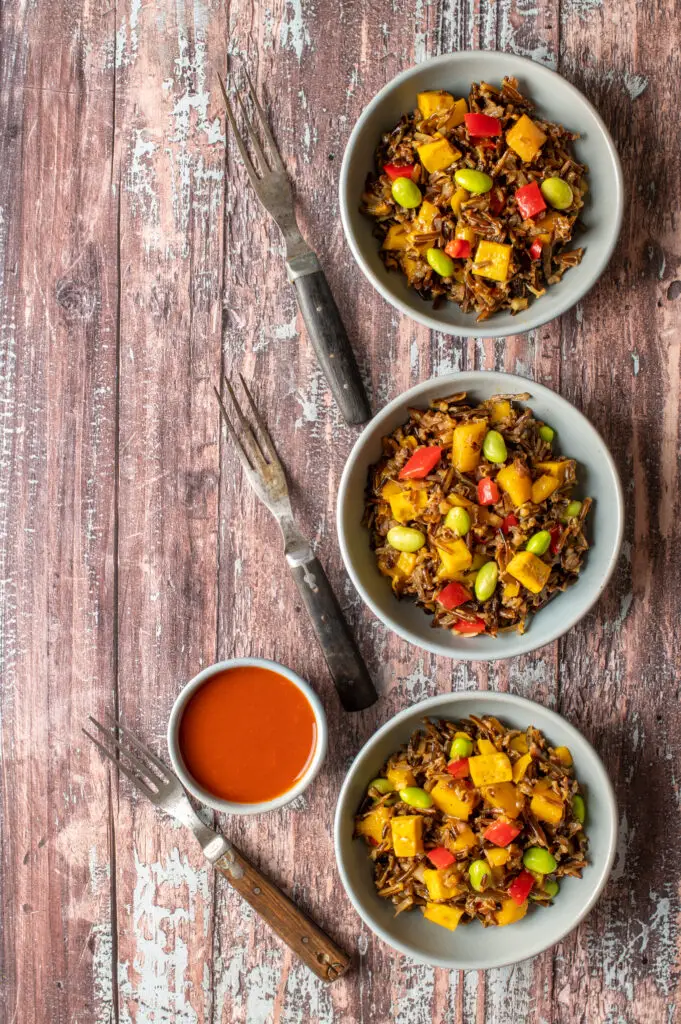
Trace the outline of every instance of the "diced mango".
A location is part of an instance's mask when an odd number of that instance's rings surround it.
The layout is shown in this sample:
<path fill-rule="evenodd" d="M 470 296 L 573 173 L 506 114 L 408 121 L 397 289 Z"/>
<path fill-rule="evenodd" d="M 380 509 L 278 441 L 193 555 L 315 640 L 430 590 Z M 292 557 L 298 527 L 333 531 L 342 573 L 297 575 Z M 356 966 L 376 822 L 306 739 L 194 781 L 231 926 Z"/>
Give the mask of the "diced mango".
<path fill-rule="evenodd" d="M 507 280 L 513 246 L 484 240 L 480 240 L 475 256 L 475 261 L 472 268 L 472 274 L 503 283 Z"/>
<path fill-rule="evenodd" d="M 389 780 L 397 791 L 417 784 L 413 773 L 410 767 L 405 764 L 399 764 L 388 768 L 386 775 Z"/>
<path fill-rule="evenodd" d="M 379 845 L 383 840 L 383 830 L 385 825 L 391 818 L 391 813 L 390 809 L 384 806 L 379 806 L 368 814 L 357 824 L 356 829 L 357 834 L 372 840 Z"/>
<path fill-rule="evenodd" d="M 555 477 L 548 474 L 544 474 L 532 483 L 532 500 L 535 504 L 539 504 L 545 500 L 556 490 L 560 487 L 560 481 Z"/>
<path fill-rule="evenodd" d="M 442 781 L 437 782 L 430 793 L 434 805 L 445 814 L 460 820 L 467 820 L 474 806 L 474 794 L 470 791 L 461 791 L 461 796 L 456 790 L 456 785 L 452 779 L 452 782 Z"/>
<path fill-rule="evenodd" d="M 408 248 L 410 244 L 409 229 L 411 225 L 399 223 L 391 226 L 388 231 L 382 245 L 382 249 L 387 250 L 403 250 Z"/>
<path fill-rule="evenodd" d="M 456 127 L 464 121 L 465 115 L 468 111 L 468 105 L 466 100 L 462 98 L 456 101 L 451 109 L 448 117 L 442 125 L 442 129 L 450 130 Z"/>
<path fill-rule="evenodd" d="M 512 765 L 513 777 L 513 781 L 517 783 L 523 779 L 529 766 L 533 760 L 529 753 L 525 753 Z"/>
<path fill-rule="evenodd" d="M 381 496 L 390 503 L 392 517 L 403 524 L 418 517 L 428 503 L 428 492 L 424 489 L 406 488 L 393 481 L 388 481 L 381 490 Z"/>
<path fill-rule="evenodd" d="M 423 826 L 423 817 L 419 815 L 396 816 L 391 819 L 392 836 L 394 853 L 398 857 L 413 857 L 423 852 L 423 842 L 422 838 Z"/>
<path fill-rule="evenodd" d="M 458 187 L 452 197 L 450 204 L 452 210 L 457 217 L 460 215 L 462 203 L 466 201 L 470 197 L 470 193 L 466 190 L 460 187 Z"/>
<path fill-rule="evenodd" d="M 456 493 L 450 493 L 447 499 L 451 506 L 453 505 L 470 509 L 473 508 L 477 508 L 476 504 L 468 499 Z"/>
<path fill-rule="evenodd" d="M 460 884 L 456 881 L 456 876 L 452 876 L 449 869 L 425 869 L 423 872 L 423 880 L 427 887 L 430 900 L 446 900 L 455 897 L 460 892 Z"/>
<path fill-rule="evenodd" d="M 565 483 L 570 473 L 571 468 L 574 464 L 574 460 L 565 459 L 567 460 L 552 460 L 535 463 L 535 467 L 543 472 L 555 477 L 559 480 L 561 484 Z"/>
<path fill-rule="evenodd" d="M 510 747 L 515 751 L 522 754 L 527 754 L 529 749 L 526 734 L 522 733 L 510 740 Z"/>
<path fill-rule="evenodd" d="M 524 113 L 506 134 L 506 142 L 521 158 L 522 162 L 531 162 L 539 152 L 547 137 L 535 122 L 534 122 Z"/>
<path fill-rule="evenodd" d="M 551 789 L 549 783 L 538 783 L 534 788 L 530 806 L 531 813 L 538 819 L 554 825 L 559 824 L 563 816 L 563 802 L 559 795 Z"/>
<path fill-rule="evenodd" d="M 554 749 L 553 753 L 564 767 L 570 767 L 573 763 L 573 759 L 570 751 L 567 746 L 559 746 Z"/>
<path fill-rule="evenodd" d="M 503 782 L 510 782 L 512 778 L 512 769 L 510 760 L 505 753 L 498 752 L 494 754 L 476 756 L 469 758 L 469 769 L 473 783 L 478 787 L 487 786 Z"/>
<path fill-rule="evenodd" d="M 441 904 L 431 903 L 427 903 L 424 913 L 424 918 L 443 927 L 451 931 L 455 930 L 464 912 L 464 908 L 459 908 Z"/>
<path fill-rule="evenodd" d="M 502 810 L 509 818 L 516 818 L 522 810 L 524 803 L 524 799 L 512 781 L 493 784 L 483 788 L 483 801 L 490 807 Z"/>
<path fill-rule="evenodd" d="M 502 595 L 502 601 L 504 602 L 516 598 L 520 592 L 520 584 L 516 581 L 504 584 Z"/>
<path fill-rule="evenodd" d="M 465 826 L 458 834 L 453 842 L 449 842 L 449 848 L 454 852 L 464 851 L 468 850 L 477 844 L 477 840 L 475 835 L 469 826 Z"/>
<path fill-rule="evenodd" d="M 505 926 L 516 922 L 522 919 L 526 915 L 528 908 L 528 902 L 527 900 L 519 906 L 512 898 L 502 899 L 502 905 L 500 910 L 496 911 L 496 921 L 498 926 Z"/>
<path fill-rule="evenodd" d="M 427 119 L 434 114 L 439 114 L 444 113 L 451 109 L 455 103 L 453 95 L 443 90 L 437 90 L 435 91 L 426 91 L 417 94 L 417 105 L 423 119 Z"/>
<path fill-rule="evenodd" d="M 493 867 L 501 867 L 508 861 L 511 855 L 510 851 L 505 848 L 492 847 L 485 850 L 485 855 L 489 863 Z"/>
<path fill-rule="evenodd" d="M 489 740 L 484 738 L 480 738 L 477 742 L 477 746 L 479 754 L 493 754 L 497 752 L 496 746 Z"/>
<path fill-rule="evenodd" d="M 469 242 L 472 246 L 476 242 L 477 234 L 474 228 L 459 221 L 458 222 L 455 228 L 454 237 L 457 239 L 461 239 Z"/>
<path fill-rule="evenodd" d="M 429 173 L 446 170 L 461 156 L 461 152 L 451 145 L 447 139 L 440 138 L 417 147 L 417 151 L 422 164 Z"/>
<path fill-rule="evenodd" d="M 424 200 L 419 207 L 417 216 L 411 225 L 413 233 L 427 233 L 434 231 L 434 221 L 436 217 L 441 215 L 439 208 L 428 200 Z"/>
<path fill-rule="evenodd" d="M 541 229 L 541 233 L 534 237 L 543 244 L 549 244 L 552 239 L 555 226 L 556 214 L 552 209 L 543 216 L 535 221 L 535 227 Z"/>
<path fill-rule="evenodd" d="M 527 551 L 522 551 L 513 556 L 507 567 L 507 572 L 533 593 L 540 593 L 548 581 L 552 568 L 531 552 Z"/>
<path fill-rule="evenodd" d="M 512 464 L 504 467 L 499 472 L 496 479 L 498 484 L 504 492 L 508 494 L 515 507 L 520 506 L 531 499 L 532 483 L 530 472 L 524 464 L 517 459 Z"/>
<path fill-rule="evenodd" d="M 452 579 L 455 573 L 459 573 L 470 568 L 472 561 L 472 556 L 464 540 L 460 538 L 452 541 L 438 541 L 436 546 L 440 559 L 440 566 L 437 576 L 442 579 Z"/>
<path fill-rule="evenodd" d="M 393 583 L 393 587 L 408 578 L 414 570 L 417 558 L 415 553 L 405 552 L 401 552 L 399 557 L 391 573 Z"/>
<path fill-rule="evenodd" d="M 491 423 L 496 424 L 506 419 L 511 415 L 512 409 L 510 401 L 506 400 L 494 402 L 491 406 Z"/>
<path fill-rule="evenodd" d="M 487 421 L 481 420 L 459 424 L 453 431 L 452 461 L 455 469 L 463 473 L 469 473 L 476 469 L 479 463 L 483 441 L 488 429 Z"/>

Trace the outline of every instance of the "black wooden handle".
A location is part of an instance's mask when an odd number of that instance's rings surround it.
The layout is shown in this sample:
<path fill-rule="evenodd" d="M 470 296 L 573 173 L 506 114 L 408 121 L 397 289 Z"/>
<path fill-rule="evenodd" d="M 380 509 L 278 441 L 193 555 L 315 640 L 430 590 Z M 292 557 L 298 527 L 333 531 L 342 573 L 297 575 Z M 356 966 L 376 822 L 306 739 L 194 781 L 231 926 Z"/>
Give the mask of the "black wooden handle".
<path fill-rule="evenodd" d="M 294 283 L 298 301 L 309 336 L 322 369 L 345 420 L 350 424 L 364 423 L 371 418 L 371 412 L 353 352 L 338 309 L 323 270 L 294 278 Z"/>
<path fill-rule="evenodd" d="M 359 711 L 372 705 L 378 696 L 356 644 L 350 633 L 342 612 L 321 564 L 316 557 L 302 565 L 289 566 L 307 610 L 345 711 Z"/>

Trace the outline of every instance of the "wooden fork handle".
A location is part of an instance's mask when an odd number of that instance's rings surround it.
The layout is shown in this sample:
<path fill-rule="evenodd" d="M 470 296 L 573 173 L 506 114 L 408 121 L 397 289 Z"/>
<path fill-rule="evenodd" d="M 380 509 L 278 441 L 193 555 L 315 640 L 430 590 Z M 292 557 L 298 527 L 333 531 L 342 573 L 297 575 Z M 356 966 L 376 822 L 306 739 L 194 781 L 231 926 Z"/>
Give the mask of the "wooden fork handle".
<path fill-rule="evenodd" d="M 330 983 L 341 977 L 351 965 L 351 958 L 280 890 L 246 859 L 239 851 L 232 847 L 229 852 L 214 863 L 215 867 L 301 960 L 322 980 Z"/>

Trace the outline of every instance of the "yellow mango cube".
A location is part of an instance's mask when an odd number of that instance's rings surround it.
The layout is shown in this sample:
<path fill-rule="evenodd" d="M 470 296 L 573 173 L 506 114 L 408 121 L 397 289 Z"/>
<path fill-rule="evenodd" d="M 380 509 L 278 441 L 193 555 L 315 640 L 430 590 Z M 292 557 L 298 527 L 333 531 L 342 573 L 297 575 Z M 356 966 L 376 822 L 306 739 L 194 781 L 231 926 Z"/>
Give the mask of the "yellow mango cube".
<path fill-rule="evenodd" d="M 405 488 L 393 481 L 388 481 L 381 490 L 381 496 L 390 503 L 392 517 L 403 524 L 418 517 L 428 503 L 428 492 L 424 489 Z"/>
<path fill-rule="evenodd" d="M 531 812 L 540 820 L 556 826 L 562 820 L 564 808 L 562 799 L 552 788 L 549 781 L 540 781 L 534 787 L 530 807 Z"/>
<path fill-rule="evenodd" d="M 464 571 L 472 565 L 472 556 L 464 540 L 460 538 L 452 541 L 439 541 L 436 546 L 440 559 L 440 567 L 437 574 L 440 579 L 451 579 L 457 573 Z"/>
<path fill-rule="evenodd" d="M 520 584 L 516 581 L 504 584 L 502 595 L 502 601 L 506 602 L 519 596 L 520 590 Z"/>
<path fill-rule="evenodd" d="M 395 790 L 399 790 L 416 785 L 416 781 L 413 773 L 410 767 L 404 763 L 387 768 L 386 776 L 393 785 Z"/>
<path fill-rule="evenodd" d="M 522 754 L 527 754 L 529 749 L 526 734 L 523 733 L 516 736 L 511 739 L 509 746 L 515 751 Z"/>
<path fill-rule="evenodd" d="M 555 477 L 548 474 L 544 474 L 532 483 L 532 500 L 535 504 L 539 504 L 545 500 L 560 487 L 560 481 Z"/>
<path fill-rule="evenodd" d="M 441 114 L 446 112 L 454 106 L 455 102 L 453 95 L 443 90 L 437 90 L 435 91 L 426 91 L 417 94 L 417 105 L 423 119 L 427 119 L 434 114 Z"/>
<path fill-rule="evenodd" d="M 519 507 L 531 499 L 532 487 L 532 482 L 530 473 L 526 466 L 520 461 L 514 461 L 511 465 L 502 468 L 497 475 L 496 479 L 499 486 L 504 492 L 508 494 L 515 507 Z"/>
<path fill-rule="evenodd" d="M 459 424 L 453 431 L 452 461 L 455 469 L 463 473 L 471 472 L 476 469 L 480 461 L 482 446 L 488 428 L 487 421 L 482 420 Z"/>
<path fill-rule="evenodd" d="M 458 187 L 455 192 L 450 202 L 451 209 L 457 217 L 460 215 L 462 203 L 466 201 L 470 197 L 470 193 L 465 189 L 461 187 Z"/>
<path fill-rule="evenodd" d="M 469 758 L 469 770 L 474 785 L 478 787 L 488 786 L 499 783 L 512 781 L 512 769 L 509 757 L 504 753 L 498 752 L 494 754 L 476 756 Z"/>
<path fill-rule="evenodd" d="M 511 855 L 509 850 L 505 848 L 492 847 L 485 850 L 485 855 L 491 867 L 501 867 L 509 860 Z"/>
<path fill-rule="evenodd" d="M 573 759 L 570 751 L 567 746 L 559 746 L 554 749 L 553 753 L 564 767 L 569 767 L 573 765 Z"/>
<path fill-rule="evenodd" d="M 384 806 L 380 806 L 365 816 L 356 826 L 356 833 L 373 841 L 379 845 L 383 840 L 383 831 L 386 824 L 391 818 L 391 813 L 390 809 Z"/>
<path fill-rule="evenodd" d="M 540 241 L 543 244 L 548 244 L 551 242 L 555 228 L 556 216 L 556 212 L 551 210 L 535 221 L 535 228 L 540 229 L 541 233 L 534 236 L 536 240 Z"/>
<path fill-rule="evenodd" d="M 497 783 L 484 787 L 482 792 L 484 801 L 490 807 L 502 810 L 507 817 L 514 818 L 518 817 L 524 806 L 524 798 L 517 790 L 513 781 Z"/>
<path fill-rule="evenodd" d="M 513 781 L 516 783 L 522 780 L 524 777 L 528 768 L 532 761 L 532 757 L 529 753 L 525 753 L 512 765 L 513 777 Z"/>
<path fill-rule="evenodd" d="M 458 221 L 455 230 L 454 237 L 457 239 L 461 239 L 468 242 L 472 245 L 474 245 L 477 237 L 476 231 L 470 226 Z"/>
<path fill-rule="evenodd" d="M 537 124 L 524 113 L 506 134 L 506 142 L 521 158 L 522 162 L 531 162 L 539 152 L 546 141 L 547 137 Z"/>
<path fill-rule="evenodd" d="M 491 407 L 491 423 L 496 424 L 509 418 L 512 412 L 512 407 L 510 401 L 506 400 L 499 401 L 496 401 Z"/>
<path fill-rule="evenodd" d="M 493 754 L 497 752 L 497 749 L 493 743 L 489 740 L 484 738 L 480 738 L 477 742 L 477 746 L 479 754 Z"/>
<path fill-rule="evenodd" d="M 520 551 L 512 558 L 507 567 L 507 572 L 533 593 L 540 593 L 548 581 L 552 568 L 531 552 L 527 551 Z"/>
<path fill-rule="evenodd" d="M 394 852 L 397 857 L 413 857 L 424 852 L 422 837 L 423 827 L 423 817 L 419 815 L 396 816 L 391 819 L 392 840 Z"/>
<path fill-rule="evenodd" d="M 447 139 L 440 138 L 417 147 L 417 151 L 422 164 L 429 173 L 446 170 L 461 156 L 461 152 L 451 145 Z"/>
<path fill-rule="evenodd" d="M 424 200 L 419 208 L 417 216 L 412 224 L 412 230 L 416 233 L 427 233 L 434 230 L 434 221 L 436 217 L 441 215 L 439 208 L 428 200 Z"/>
<path fill-rule="evenodd" d="M 442 125 L 443 129 L 450 130 L 456 127 L 464 121 L 465 115 L 468 111 L 468 103 L 463 97 L 455 102 L 446 121 Z"/>
<path fill-rule="evenodd" d="M 460 820 L 467 820 L 474 806 L 474 794 L 467 792 L 463 796 L 456 792 L 456 785 L 452 779 L 452 782 L 442 781 L 437 782 L 430 793 L 434 805 L 445 814 Z"/>
<path fill-rule="evenodd" d="M 403 250 L 408 248 L 410 244 L 409 231 L 410 225 L 400 223 L 391 226 L 388 231 L 382 245 L 382 250 Z"/>
<path fill-rule="evenodd" d="M 543 473 L 545 473 L 558 479 L 561 484 L 566 482 L 574 465 L 574 460 L 565 459 L 567 460 L 552 460 L 534 463 L 535 467 Z"/>
<path fill-rule="evenodd" d="M 427 887 L 430 900 L 436 901 L 450 899 L 458 895 L 460 888 L 455 876 L 452 876 L 449 869 L 425 869 L 423 872 L 423 880 Z"/>
<path fill-rule="evenodd" d="M 475 260 L 472 270 L 472 274 L 502 283 L 507 280 L 513 246 L 485 240 L 481 240 L 476 251 Z"/>
<path fill-rule="evenodd" d="M 448 843 L 452 852 L 467 851 L 477 844 L 477 839 L 470 826 L 465 826 L 458 834 L 453 842 Z"/>
<path fill-rule="evenodd" d="M 440 904 L 432 903 L 427 903 L 424 913 L 424 918 L 443 927 L 451 931 L 455 930 L 464 912 L 464 908 L 458 908 Z"/>
<path fill-rule="evenodd" d="M 498 926 L 505 926 L 516 922 L 522 919 L 526 915 L 528 908 L 528 900 L 520 905 L 516 904 L 513 899 L 508 898 L 501 901 L 502 905 L 500 910 L 496 911 L 496 921 Z"/>
<path fill-rule="evenodd" d="M 405 552 L 401 552 L 399 557 L 391 573 L 393 583 L 393 587 L 408 578 L 414 570 L 417 558 L 415 553 Z"/>

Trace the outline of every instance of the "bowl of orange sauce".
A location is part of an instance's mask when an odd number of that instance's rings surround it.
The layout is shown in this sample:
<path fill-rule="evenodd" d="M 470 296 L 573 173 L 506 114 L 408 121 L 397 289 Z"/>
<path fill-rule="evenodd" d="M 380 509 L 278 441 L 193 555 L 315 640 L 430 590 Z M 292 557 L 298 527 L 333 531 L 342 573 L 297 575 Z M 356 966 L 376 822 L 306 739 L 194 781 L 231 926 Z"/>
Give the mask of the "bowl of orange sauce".
<path fill-rule="evenodd" d="M 203 670 L 182 689 L 172 709 L 168 727 L 168 748 L 174 770 L 187 790 L 200 801 L 216 810 L 239 814 L 253 814 L 276 809 L 290 802 L 303 792 L 316 775 L 326 754 L 327 744 L 326 716 L 320 701 L 307 682 L 289 669 L 272 661 L 253 657 L 220 662 Z"/>

